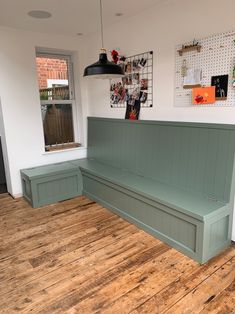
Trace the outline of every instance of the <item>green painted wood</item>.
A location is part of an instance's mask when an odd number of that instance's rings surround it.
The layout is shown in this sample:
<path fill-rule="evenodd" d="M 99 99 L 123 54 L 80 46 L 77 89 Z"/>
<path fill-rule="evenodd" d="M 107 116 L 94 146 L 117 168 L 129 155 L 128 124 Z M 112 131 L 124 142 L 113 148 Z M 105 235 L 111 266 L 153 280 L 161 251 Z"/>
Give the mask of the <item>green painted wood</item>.
<path fill-rule="evenodd" d="M 144 121 L 132 121 L 116 119 L 92 118 L 88 122 L 88 159 L 79 164 L 83 177 L 83 193 L 146 230 L 202 264 L 229 245 L 231 241 L 231 231 L 234 191 L 235 185 L 234 180 L 235 126 L 231 125 Z"/>
<path fill-rule="evenodd" d="M 232 213 L 231 208 L 224 207 L 211 212 L 204 221 L 195 218 L 189 213 L 185 214 L 182 210 L 177 210 L 172 206 L 167 206 L 160 202 L 149 198 L 139 191 L 135 191 L 127 187 L 122 183 L 117 184 L 116 180 L 105 179 L 106 173 L 98 174 L 97 170 L 89 163 L 81 165 L 81 170 L 83 177 L 83 194 L 95 201 L 110 209 L 117 214 L 140 227 L 151 234 L 162 240 L 183 253 L 194 259 L 200 263 L 204 263 L 230 245 L 230 232 L 228 227 L 229 221 L 231 222 Z M 102 164 L 101 168 L 106 167 Z"/>
<path fill-rule="evenodd" d="M 181 189 L 202 195 L 220 202 L 229 202 L 231 192 L 232 176 L 232 171 L 234 162 L 235 140 L 235 130 L 234 126 L 228 125 L 223 125 L 188 123 L 172 123 L 140 121 L 136 122 L 116 119 L 89 118 L 88 131 L 88 158 L 92 158 L 102 163 L 138 174 Z"/>
<path fill-rule="evenodd" d="M 201 128 L 214 129 L 218 129 L 235 130 L 235 124 L 224 124 L 208 123 L 188 122 L 170 121 L 166 121 L 146 120 L 129 120 L 112 118 L 98 117 L 88 117 L 88 121 L 94 120 L 99 121 L 107 121 L 112 121 L 116 122 L 120 124 L 121 123 L 125 125 L 129 124 L 133 125 L 134 124 L 148 125 L 163 126 L 173 126 L 186 127 Z"/>
<path fill-rule="evenodd" d="M 228 224 L 231 219 L 232 213 L 231 208 L 210 200 L 206 200 L 190 194 L 187 192 L 163 185 L 150 179 L 147 179 L 113 167 L 107 166 L 93 160 L 84 160 L 77 163 L 80 167 L 83 175 L 83 194 L 104 205 L 131 222 L 133 222 L 148 232 L 156 236 L 177 249 L 201 263 L 205 262 L 229 245 L 230 240 Z M 155 198 L 158 193 L 159 199 Z M 165 195 L 167 202 L 163 199 Z"/>
<path fill-rule="evenodd" d="M 57 163 L 41 166 L 25 169 L 21 170 L 21 174 L 22 173 L 29 179 L 33 179 L 49 177 L 52 175 L 60 174 L 69 172 L 70 171 L 76 171 L 77 169 L 77 167 L 71 163 L 67 162 L 60 162 L 62 163 Z"/>
<path fill-rule="evenodd" d="M 23 195 L 31 204 L 35 208 L 71 198 L 82 195 L 82 177 L 78 166 L 68 162 L 61 163 L 37 167 L 21 170 L 21 174 L 23 190 Z"/>
<path fill-rule="evenodd" d="M 94 160 L 82 160 L 77 163 L 80 167 L 83 173 L 89 173 L 110 182 L 143 196 L 147 199 L 163 204 L 180 212 L 202 221 L 206 220 L 217 213 L 223 211 L 227 204 L 208 199 L 200 195 L 177 188 L 173 186 L 167 185 L 146 177 L 136 175 L 127 171 L 120 171 L 120 169 L 102 164 Z"/>
<path fill-rule="evenodd" d="M 90 198 L 105 206 L 129 221 L 134 223 L 148 232 L 180 250 L 196 260 L 198 253 L 196 250 L 196 231 L 198 226 L 203 223 L 186 215 L 178 216 L 176 212 L 173 209 L 167 208 L 155 202 L 150 202 L 143 197 L 140 198 L 138 194 L 131 194 L 126 190 L 111 183 L 109 184 L 104 180 L 88 174 L 84 173 L 83 179 L 84 185 L 84 194 Z"/>

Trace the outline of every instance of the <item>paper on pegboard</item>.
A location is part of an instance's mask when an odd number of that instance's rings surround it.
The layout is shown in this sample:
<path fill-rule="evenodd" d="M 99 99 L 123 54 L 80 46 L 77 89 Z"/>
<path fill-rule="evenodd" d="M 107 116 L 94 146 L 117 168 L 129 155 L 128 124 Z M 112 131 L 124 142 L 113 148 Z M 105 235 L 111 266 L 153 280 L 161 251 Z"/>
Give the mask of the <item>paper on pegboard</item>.
<path fill-rule="evenodd" d="M 192 104 L 192 90 L 183 88 L 183 78 L 181 74 L 181 69 L 183 64 L 183 60 L 185 59 L 187 68 L 202 69 L 202 86 L 211 86 L 211 77 L 219 75 L 229 75 L 227 100 L 217 100 L 214 104 L 208 105 L 200 105 L 203 106 L 235 106 L 235 89 L 232 85 L 233 75 L 233 70 L 235 63 L 235 30 L 217 35 L 210 36 L 210 37 L 198 40 L 199 43 L 202 47 L 201 52 L 193 51 L 184 52 L 181 57 L 178 52 L 182 47 L 182 44 L 176 46 L 175 55 L 175 97 L 174 106 L 181 107 L 196 106 Z M 188 45 L 192 43 L 185 43 Z"/>

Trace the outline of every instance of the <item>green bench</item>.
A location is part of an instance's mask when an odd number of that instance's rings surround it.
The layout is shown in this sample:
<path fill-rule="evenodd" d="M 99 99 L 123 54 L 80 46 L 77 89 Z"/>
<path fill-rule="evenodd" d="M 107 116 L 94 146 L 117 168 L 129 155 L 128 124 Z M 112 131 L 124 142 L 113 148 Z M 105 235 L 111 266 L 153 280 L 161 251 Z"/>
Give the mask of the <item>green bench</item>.
<path fill-rule="evenodd" d="M 144 121 L 132 121 L 115 119 L 95 118 L 88 118 L 88 159 L 81 162 L 80 167 L 83 178 L 83 194 L 98 202 L 184 253 L 202 263 L 214 256 L 230 244 L 231 240 L 231 230 L 234 194 L 235 126 L 231 125 L 223 125 L 191 123 Z"/>
<path fill-rule="evenodd" d="M 88 159 L 70 161 L 69 164 L 78 171 L 80 188 L 83 194 L 103 205 L 119 215 L 201 263 L 205 262 L 230 245 L 234 190 L 235 125 L 225 125 L 170 122 L 140 121 L 132 121 L 116 119 L 94 118 L 88 118 Z"/>
<path fill-rule="evenodd" d="M 31 168 L 21 170 L 21 179 L 22 183 L 23 195 L 31 205 L 35 208 L 54 203 L 60 201 L 72 198 L 82 194 L 82 181 L 81 174 L 79 168 L 68 162 L 63 162 L 59 163 Z"/>

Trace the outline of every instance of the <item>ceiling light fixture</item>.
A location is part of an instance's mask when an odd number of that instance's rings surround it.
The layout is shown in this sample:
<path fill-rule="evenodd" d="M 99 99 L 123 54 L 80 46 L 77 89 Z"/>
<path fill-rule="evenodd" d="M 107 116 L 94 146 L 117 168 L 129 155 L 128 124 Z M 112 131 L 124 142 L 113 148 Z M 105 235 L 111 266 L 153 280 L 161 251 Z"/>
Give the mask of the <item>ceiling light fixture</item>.
<path fill-rule="evenodd" d="M 101 40 L 102 46 L 98 62 L 97 62 L 86 67 L 84 71 L 84 76 L 86 77 L 90 77 L 106 79 L 110 79 L 119 77 L 124 76 L 124 73 L 122 68 L 113 62 L 110 62 L 107 57 L 106 49 L 104 48 L 103 29 L 103 23 L 102 4 L 102 0 L 100 0 L 100 15 L 101 35 Z"/>
<path fill-rule="evenodd" d="M 28 15 L 31 17 L 39 19 L 47 19 L 51 17 L 53 15 L 49 12 L 40 10 L 33 10 L 29 12 L 28 11 Z"/>

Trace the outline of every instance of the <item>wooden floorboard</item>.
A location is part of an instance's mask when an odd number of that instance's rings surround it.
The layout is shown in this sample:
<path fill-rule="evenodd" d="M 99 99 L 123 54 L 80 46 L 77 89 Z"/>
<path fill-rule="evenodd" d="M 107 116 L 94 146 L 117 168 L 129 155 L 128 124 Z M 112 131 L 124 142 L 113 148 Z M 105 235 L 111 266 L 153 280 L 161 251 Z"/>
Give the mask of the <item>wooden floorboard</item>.
<path fill-rule="evenodd" d="M 173 313 L 202 314 L 209 313 L 222 314 L 235 313 L 235 244 L 221 254 L 202 266 L 117 216 L 101 206 L 84 197 L 77 198 L 37 209 L 33 209 L 24 199 L 13 200 L 8 194 L 1 194 L 0 202 L 0 313 L 66 313 L 70 314 L 85 313 L 133 313 Z"/>

